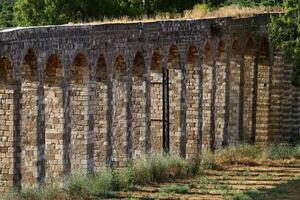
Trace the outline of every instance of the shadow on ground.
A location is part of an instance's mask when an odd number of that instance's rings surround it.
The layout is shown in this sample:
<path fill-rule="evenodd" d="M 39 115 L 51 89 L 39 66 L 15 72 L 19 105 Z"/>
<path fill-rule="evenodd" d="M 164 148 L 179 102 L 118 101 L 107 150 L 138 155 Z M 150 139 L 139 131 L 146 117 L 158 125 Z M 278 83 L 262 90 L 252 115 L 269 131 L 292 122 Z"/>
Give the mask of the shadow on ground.
<path fill-rule="evenodd" d="M 241 193 L 235 195 L 233 199 L 236 200 L 296 200 L 300 199 L 300 177 L 297 177 L 296 179 L 288 181 L 287 183 L 281 184 L 278 185 L 271 189 L 261 189 L 251 190 Z"/>

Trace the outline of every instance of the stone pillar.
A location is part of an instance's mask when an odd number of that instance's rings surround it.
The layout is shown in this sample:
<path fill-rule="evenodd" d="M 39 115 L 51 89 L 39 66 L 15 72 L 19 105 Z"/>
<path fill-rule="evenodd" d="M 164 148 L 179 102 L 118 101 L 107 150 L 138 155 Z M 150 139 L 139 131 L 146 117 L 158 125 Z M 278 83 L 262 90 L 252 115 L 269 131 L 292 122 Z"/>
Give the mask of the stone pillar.
<path fill-rule="evenodd" d="M 108 77 L 107 68 L 105 60 L 102 55 L 99 60 L 96 68 L 95 89 L 95 103 L 94 107 L 95 109 L 94 114 L 95 112 L 94 119 L 94 163 L 96 172 L 100 170 L 101 168 L 105 166 L 105 163 L 107 151 L 107 135 L 108 123 L 107 119 L 108 107 L 108 81 L 109 83 Z"/>
<path fill-rule="evenodd" d="M 292 127 L 292 118 L 293 102 L 292 104 L 293 98 L 293 91 L 292 80 L 293 66 L 288 64 L 284 64 L 283 69 L 284 75 L 282 84 L 281 103 L 281 132 L 280 141 L 285 142 L 289 140 L 289 136 L 291 135 Z"/>
<path fill-rule="evenodd" d="M 14 100 L 15 86 L 1 81 L 0 90 L 0 148 L 0 192 L 7 192 L 10 188 L 14 186 L 14 176 L 17 175 L 14 170 L 15 166 L 14 167 L 16 161 L 14 157 L 15 156 L 14 151 L 14 140 L 18 139 L 14 137 L 14 124 L 15 126 L 14 119 L 15 119 L 14 115 L 14 111 L 18 105 L 14 105 Z M 5 73 L 2 70 L 1 73 Z"/>
<path fill-rule="evenodd" d="M 89 82 L 89 68 L 88 63 L 86 59 L 82 54 L 78 54 L 75 58 L 71 70 L 70 98 L 70 113 L 71 121 L 70 125 L 71 129 L 71 172 L 86 171 L 88 166 L 87 146 L 88 144 L 88 112 L 89 90 L 88 84 Z"/>
<path fill-rule="evenodd" d="M 281 140 L 280 135 L 282 134 L 281 131 L 281 105 L 282 85 L 283 72 L 284 60 L 284 55 L 280 52 L 275 52 L 274 57 L 274 64 L 272 68 L 272 75 L 271 96 L 271 107 L 269 119 L 269 142 L 274 142 L 279 141 Z"/>
<path fill-rule="evenodd" d="M 256 89 L 254 84 L 255 80 L 254 75 L 255 61 L 256 53 L 252 50 L 245 52 L 244 61 L 244 70 L 243 68 L 244 74 L 242 83 L 243 95 L 243 102 L 242 100 L 243 106 L 243 111 L 242 115 L 243 119 L 243 129 L 242 127 L 243 133 L 243 142 L 251 142 L 251 137 L 253 130 L 253 108 L 254 104 L 253 103 L 254 93 Z"/>
<path fill-rule="evenodd" d="M 31 187 L 37 183 L 38 175 L 37 162 L 38 164 L 38 143 L 37 134 L 38 107 L 37 103 L 38 99 L 38 67 L 37 60 L 33 52 L 29 50 L 26 55 L 23 62 L 22 84 L 21 88 L 22 94 L 22 98 L 21 102 L 22 106 L 21 121 L 21 132 L 22 162 L 21 160 L 22 165 L 21 169 L 22 179 L 22 187 L 24 188 Z"/>
<path fill-rule="evenodd" d="M 292 133 L 289 139 L 289 141 L 293 143 L 297 142 L 300 138 L 300 87 L 298 86 L 294 86 L 293 89 L 293 98 L 292 115 Z"/>
<path fill-rule="evenodd" d="M 270 64 L 269 57 L 265 55 L 260 55 L 259 58 L 258 66 L 257 85 L 257 97 L 256 118 L 256 127 L 255 142 L 260 143 L 265 143 L 268 141 L 268 137 L 269 131 L 268 132 L 269 124 L 269 113 L 270 81 Z"/>
<path fill-rule="evenodd" d="M 117 168 L 125 166 L 127 161 L 126 149 L 127 145 L 126 139 L 127 131 L 127 114 L 128 92 L 127 88 L 128 80 L 128 76 L 126 68 L 126 64 L 124 59 L 121 55 L 116 58 L 115 64 L 113 70 L 113 105 L 114 109 L 113 118 L 113 127 L 112 125 L 113 131 L 113 166 Z"/>
<path fill-rule="evenodd" d="M 210 149 L 211 130 L 211 126 L 212 120 L 211 122 L 212 112 L 211 108 L 212 104 L 212 91 L 213 87 L 212 86 L 214 82 L 212 81 L 213 73 L 212 53 L 211 48 L 207 43 L 204 49 L 203 54 L 203 59 L 202 70 L 203 76 L 202 83 L 203 87 L 202 104 L 202 124 L 203 122 L 202 129 L 202 134 L 203 132 L 202 139 L 202 149 Z"/>
<path fill-rule="evenodd" d="M 64 118 L 63 105 L 63 69 L 57 57 L 55 59 L 53 56 L 53 60 L 50 58 L 46 66 L 45 71 L 44 95 L 45 99 L 45 145 L 46 175 L 45 173 L 47 183 L 53 183 L 59 181 L 61 177 L 63 170 L 63 147 L 64 123 L 63 116 Z"/>
<path fill-rule="evenodd" d="M 162 62 L 162 58 L 159 49 L 158 49 L 153 52 L 151 63 L 150 79 L 151 83 L 151 138 L 151 151 L 154 153 L 161 154 L 163 151 L 163 77 Z"/>
<path fill-rule="evenodd" d="M 146 93 L 146 101 L 145 106 L 146 106 L 145 110 L 146 114 L 146 123 L 145 142 L 145 153 L 146 155 L 150 155 L 151 154 L 152 142 L 151 137 L 152 139 L 151 124 L 151 101 L 151 76 L 150 78 L 151 72 L 151 64 L 150 55 L 147 54 L 150 52 L 148 52 L 145 57 L 145 69 L 146 67 L 145 75 Z"/>
<path fill-rule="evenodd" d="M 223 146 L 224 135 L 225 127 L 225 118 L 226 112 L 225 108 L 226 104 L 226 90 L 227 72 L 226 74 L 227 68 L 227 57 L 225 51 L 225 47 L 223 42 L 220 42 L 219 45 L 217 52 L 216 61 L 216 74 L 215 79 L 216 88 L 215 103 L 215 128 L 214 126 L 215 132 L 215 148 L 219 148 Z"/>
<path fill-rule="evenodd" d="M 240 90 L 241 68 L 241 58 L 239 46 L 235 46 L 232 50 L 232 54 L 230 58 L 229 81 L 229 100 L 228 104 L 229 104 L 228 110 L 229 112 L 228 133 L 228 144 L 233 145 L 237 145 L 240 141 L 239 135 L 240 121 Z"/>
<path fill-rule="evenodd" d="M 133 159 L 140 159 L 145 153 L 145 143 L 146 121 L 146 73 L 146 69 L 144 57 L 141 53 L 137 53 L 135 59 L 133 63 L 132 72 L 132 129 L 132 145 Z"/>
<path fill-rule="evenodd" d="M 186 117 L 187 115 L 186 124 L 186 134 L 187 140 L 186 138 L 187 146 L 187 159 L 190 159 L 194 157 L 199 153 L 198 148 L 199 140 L 198 136 L 199 130 L 199 123 L 201 115 L 199 115 L 199 106 L 200 98 L 199 100 L 200 86 L 200 67 L 199 56 L 196 48 L 190 48 L 187 54 L 187 61 L 186 65 L 187 73 L 187 95 L 186 99 L 187 103 L 187 110 Z"/>
<path fill-rule="evenodd" d="M 182 73 L 182 69 L 180 65 L 180 55 L 179 57 L 177 46 L 173 49 L 171 48 L 170 52 L 168 65 L 169 73 L 169 105 L 170 139 L 170 153 L 173 154 L 177 154 L 181 153 L 181 148 L 180 150 L 181 145 L 180 142 L 182 132 L 181 127 L 181 108 L 182 86 L 182 80 L 183 76 Z"/>

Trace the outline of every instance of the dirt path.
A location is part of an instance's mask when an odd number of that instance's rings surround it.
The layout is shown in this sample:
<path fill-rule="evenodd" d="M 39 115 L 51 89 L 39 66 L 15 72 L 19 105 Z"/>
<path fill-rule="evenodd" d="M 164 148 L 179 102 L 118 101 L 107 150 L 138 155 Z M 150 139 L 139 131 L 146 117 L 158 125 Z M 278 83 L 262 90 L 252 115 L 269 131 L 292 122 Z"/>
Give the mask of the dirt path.
<path fill-rule="evenodd" d="M 293 164 L 270 166 L 228 166 L 224 171 L 210 170 L 206 171 L 205 174 L 192 179 L 184 180 L 179 180 L 174 183 L 158 184 L 145 187 L 137 187 L 131 192 L 123 192 L 117 193 L 118 199 L 141 199 L 145 200 L 158 199 L 166 200 L 185 199 L 191 199 L 200 200 L 205 199 L 209 200 L 230 199 L 235 199 L 276 200 L 300 200 L 300 161 Z"/>

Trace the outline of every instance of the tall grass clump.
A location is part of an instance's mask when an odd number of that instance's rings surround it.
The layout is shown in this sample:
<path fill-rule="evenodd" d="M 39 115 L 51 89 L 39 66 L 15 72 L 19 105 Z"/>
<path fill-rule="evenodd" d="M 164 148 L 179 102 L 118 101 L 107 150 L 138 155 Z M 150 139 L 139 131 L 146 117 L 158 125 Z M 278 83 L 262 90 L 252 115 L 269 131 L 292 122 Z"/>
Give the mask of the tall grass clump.
<path fill-rule="evenodd" d="M 287 144 L 283 143 L 285 144 L 276 144 L 278 145 L 273 144 L 269 145 L 266 149 L 265 153 L 267 158 L 272 160 L 276 160 L 287 159 L 295 158 L 299 157 L 300 154 L 299 149 L 300 146 L 291 146 Z"/>
<path fill-rule="evenodd" d="M 252 165 L 256 164 L 256 159 L 260 158 L 261 156 L 262 151 L 262 147 L 253 145 L 243 144 L 244 145 L 236 146 L 230 146 L 223 149 L 219 150 L 216 151 L 214 156 L 217 163 L 224 164 L 243 164 Z"/>

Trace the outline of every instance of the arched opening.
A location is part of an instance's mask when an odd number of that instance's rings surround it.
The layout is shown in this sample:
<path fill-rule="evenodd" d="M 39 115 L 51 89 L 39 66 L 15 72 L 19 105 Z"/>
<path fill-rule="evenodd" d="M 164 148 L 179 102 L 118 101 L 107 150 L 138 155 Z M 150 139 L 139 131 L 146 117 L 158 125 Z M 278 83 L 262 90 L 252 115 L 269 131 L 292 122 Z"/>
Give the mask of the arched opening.
<path fill-rule="evenodd" d="M 225 118 L 226 94 L 227 64 L 227 55 L 225 49 L 225 44 L 222 40 L 218 44 L 216 58 L 216 73 L 215 82 L 216 86 L 215 101 L 215 122 L 214 131 L 215 135 L 214 148 L 219 148 L 223 146 L 225 129 Z"/>
<path fill-rule="evenodd" d="M 199 99 L 200 87 L 199 89 L 200 84 L 199 53 L 197 48 L 195 45 L 191 45 L 188 49 L 186 53 L 186 59 L 187 79 L 186 77 L 187 83 L 187 100 L 186 98 L 187 103 L 186 124 L 186 136 L 187 158 L 189 159 L 195 157 L 199 151 L 199 142 L 200 136 L 198 135 L 199 131 L 199 121 L 201 120 L 199 114 L 199 105 L 200 97 Z"/>
<path fill-rule="evenodd" d="M 169 121 L 170 151 L 172 153 L 179 154 L 180 152 L 180 145 L 181 147 L 180 140 L 181 131 L 180 120 L 181 112 L 180 107 L 181 109 L 181 101 L 182 79 L 182 70 L 180 66 L 180 57 L 178 47 L 174 44 L 170 46 L 169 52 L 168 61 L 167 65 L 169 73 Z"/>
<path fill-rule="evenodd" d="M 30 186 L 36 182 L 40 175 L 38 172 L 38 165 L 41 163 L 38 160 L 37 151 L 39 154 L 38 149 L 44 144 L 39 144 L 38 141 L 43 142 L 37 138 L 38 128 L 37 124 L 38 116 L 38 107 L 37 103 L 38 93 L 38 67 L 37 58 L 34 53 L 32 49 L 29 49 L 23 59 L 22 78 L 22 84 L 21 88 L 22 96 L 21 104 L 22 108 L 21 121 L 21 129 L 22 163 L 21 171 L 22 175 L 22 187 L 26 187 Z M 42 137 L 45 134 L 39 133 Z"/>
<path fill-rule="evenodd" d="M 113 167 L 122 167 L 126 165 L 127 159 L 126 151 L 127 145 L 127 110 L 128 102 L 127 104 L 128 90 L 128 77 L 125 60 L 123 56 L 120 55 L 116 57 L 115 62 L 113 68 L 113 102 L 114 106 L 113 125 Z"/>
<path fill-rule="evenodd" d="M 20 153 L 18 149 L 19 143 L 15 142 L 20 141 L 19 134 L 16 134 L 15 130 L 16 122 L 19 118 L 16 119 L 15 113 L 18 112 L 18 105 L 15 104 L 15 79 L 13 68 L 9 59 L 0 57 L 0 98 L 1 102 L 0 107 L 0 117 L 2 122 L 0 125 L 1 150 L 0 165 L 0 191 L 5 191 L 13 186 L 17 186 L 15 182 L 15 177 L 19 177 L 20 173 L 18 164 L 15 163 L 19 161 L 19 155 Z"/>
<path fill-rule="evenodd" d="M 88 117 L 88 100 L 89 102 L 88 88 L 89 70 L 88 63 L 86 57 L 80 53 L 76 55 L 73 61 L 71 69 L 70 101 L 70 108 L 71 130 L 71 171 L 74 172 L 80 170 L 87 170 L 87 149 Z"/>
<path fill-rule="evenodd" d="M 243 142 L 254 143 L 253 136 L 252 136 L 254 132 L 254 121 L 253 119 L 255 118 L 254 111 L 254 92 L 256 92 L 255 86 L 256 80 L 254 73 L 255 75 L 255 46 L 254 42 L 252 38 L 248 38 L 245 48 L 244 63 L 244 68 L 243 70 L 244 74 L 243 79 L 244 77 L 243 84 L 243 129 Z"/>
<path fill-rule="evenodd" d="M 231 48 L 230 68 L 229 79 L 229 112 L 228 133 L 228 143 L 231 145 L 236 145 L 240 142 L 240 131 L 239 133 L 240 127 L 240 92 L 241 70 L 241 51 L 239 42 L 235 39 Z"/>
<path fill-rule="evenodd" d="M 94 135 L 94 157 L 95 171 L 99 171 L 103 167 L 105 166 L 106 160 L 107 138 L 107 120 L 108 98 L 108 81 L 107 66 L 105 58 L 102 53 L 99 57 L 97 66 L 96 70 L 95 93 L 95 102 Z"/>
<path fill-rule="evenodd" d="M 146 121 L 146 82 L 144 76 L 146 71 L 144 58 L 142 52 L 137 52 L 134 59 L 132 71 L 132 107 L 133 105 L 132 114 L 132 131 L 133 153 L 133 158 L 135 159 L 140 158 L 145 152 L 145 143 Z"/>
<path fill-rule="evenodd" d="M 57 55 L 53 54 L 48 58 L 45 69 L 44 93 L 45 103 L 45 158 L 46 162 L 45 169 L 46 182 L 51 183 L 57 181 L 57 177 L 61 177 L 60 176 L 63 170 L 62 166 L 63 160 L 63 148 L 62 144 L 63 138 L 63 128 L 64 124 L 63 115 L 63 91 L 62 87 L 63 81 L 63 69 L 60 61 Z"/>
<path fill-rule="evenodd" d="M 161 50 L 159 49 L 155 49 L 152 56 L 151 63 L 151 72 L 150 76 L 151 78 L 151 136 L 152 152 L 157 153 L 162 153 L 163 151 L 163 82 L 162 63 L 162 59 Z"/>
<path fill-rule="evenodd" d="M 262 143 L 266 143 L 268 140 L 269 108 L 269 104 L 270 96 L 269 98 L 270 90 L 270 56 L 269 43 L 268 41 L 265 37 L 261 42 L 259 51 L 257 81 L 257 97 L 256 118 L 255 141 L 255 142 Z"/>
<path fill-rule="evenodd" d="M 202 102 L 202 139 L 201 144 L 202 142 L 202 147 L 200 148 L 211 149 L 211 143 L 210 145 L 211 135 L 211 116 L 212 96 L 212 63 L 212 50 L 211 46 L 209 42 L 207 42 L 204 47 L 203 50 L 203 59 L 202 64 L 203 76 L 202 85 L 203 89 Z"/>

